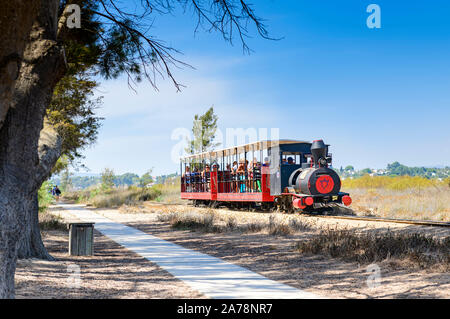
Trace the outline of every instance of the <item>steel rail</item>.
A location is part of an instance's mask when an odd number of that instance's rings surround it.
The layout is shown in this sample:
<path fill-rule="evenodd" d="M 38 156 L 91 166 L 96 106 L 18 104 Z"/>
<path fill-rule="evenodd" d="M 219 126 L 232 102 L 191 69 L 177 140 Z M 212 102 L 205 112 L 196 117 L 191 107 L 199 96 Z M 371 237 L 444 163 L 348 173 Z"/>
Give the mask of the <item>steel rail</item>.
<path fill-rule="evenodd" d="M 323 215 L 307 214 L 308 216 L 324 218 L 339 219 L 357 220 L 364 221 L 379 222 L 394 223 L 398 223 L 416 225 L 426 226 L 445 227 L 450 227 L 450 222 L 444 222 L 424 220 L 419 220 L 397 219 L 386 218 L 374 217 L 352 216 Z"/>

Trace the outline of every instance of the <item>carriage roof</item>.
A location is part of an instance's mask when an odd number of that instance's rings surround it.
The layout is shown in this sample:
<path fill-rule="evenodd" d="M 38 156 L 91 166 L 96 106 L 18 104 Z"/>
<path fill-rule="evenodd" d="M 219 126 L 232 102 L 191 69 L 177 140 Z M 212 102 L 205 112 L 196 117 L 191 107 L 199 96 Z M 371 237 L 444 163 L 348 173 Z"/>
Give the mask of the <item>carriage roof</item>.
<path fill-rule="evenodd" d="M 259 150 L 280 145 L 295 144 L 311 144 L 311 142 L 299 140 L 266 140 L 262 141 L 259 141 L 232 147 L 211 151 L 199 153 L 180 158 L 182 160 L 197 159 L 214 158 L 222 156 L 235 155 L 233 154 L 239 153 Z"/>

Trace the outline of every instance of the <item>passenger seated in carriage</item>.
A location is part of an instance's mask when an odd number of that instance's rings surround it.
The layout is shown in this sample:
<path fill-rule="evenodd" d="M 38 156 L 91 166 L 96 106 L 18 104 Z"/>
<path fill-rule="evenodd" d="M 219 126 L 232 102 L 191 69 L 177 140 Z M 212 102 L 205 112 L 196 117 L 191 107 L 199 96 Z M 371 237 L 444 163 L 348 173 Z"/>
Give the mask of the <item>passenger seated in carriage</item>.
<path fill-rule="evenodd" d="M 239 188 L 239 192 L 245 192 L 245 185 L 246 187 L 244 180 L 245 182 L 246 168 L 245 162 L 244 160 L 240 160 L 240 163 L 237 169 L 236 173 L 238 177 L 240 187 Z"/>
<path fill-rule="evenodd" d="M 199 167 L 194 167 L 194 169 L 192 173 L 191 174 L 191 179 L 194 186 L 195 191 L 199 191 L 200 189 L 199 185 L 200 179 L 200 174 L 198 168 Z"/>
<path fill-rule="evenodd" d="M 248 173 L 247 186 L 247 190 L 253 191 L 254 189 L 254 169 L 257 163 L 257 159 L 255 158 L 248 164 L 247 169 Z"/>
<path fill-rule="evenodd" d="M 210 173 L 210 166 L 207 164 L 206 164 L 204 169 L 201 174 L 201 181 L 203 185 L 203 191 L 209 191 L 209 187 Z"/>
<path fill-rule="evenodd" d="M 248 176 L 249 179 L 248 186 L 250 190 L 260 192 L 261 190 L 261 180 L 260 182 L 261 176 L 261 163 L 257 161 L 255 157 L 249 166 L 248 172 L 249 170 Z"/>
<path fill-rule="evenodd" d="M 190 167 L 188 166 L 185 167 L 185 171 L 182 175 L 182 178 L 187 178 L 185 177 L 190 176 Z"/>
<path fill-rule="evenodd" d="M 257 192 L 261 192 L 261 164 L 260 162 L 256 162 L 253 169 L 253 178 L 255 187 Z"/>
<path fill-rule="evenodd" d="M 238 165 L 237 161 L 234 161 L 233 164 L 232 169 L 231 167 L 232 174 L 236 174 L 237 168 L 238 170 Z"/>
<path fill-rule="evenodd" d="M 238 180 L 237 173 L 238 165 L 237 161 L 234 161 L 232 166 L 231 169 L 231 176 L 232 192 L 236 192 L 237 190 L 237 178 Z"/>
<path fill-rule="evenodd" d="M 223 181 L 225 186 L 224 191 L 228 193 L 231 189 L 229 181 L 230 183 L 231 181 L 231 170 L 232 172 L 231 164 L 227 164 L 225 169 L 223 172 L 222 179 L 222 183 Z"/>
<path fill-rule="evenodd" d="M 210 174 L 207 173 L 210 173 L 210 166 L 207 164 L 206 164 L 204 169 L 201 174 L 203 180 L 204 179 L 205 179 L 206 176 Z"/>
<path fill-rule="evenodd" d="M 182 175 L 182 179 L 183 181 L 186 185 L 186 191 L 191 191 L 191 186 L 190 188 L 191 182 L 191 176 L 190 167 L 188 166 L 185 167 L 185 171 Z"/>

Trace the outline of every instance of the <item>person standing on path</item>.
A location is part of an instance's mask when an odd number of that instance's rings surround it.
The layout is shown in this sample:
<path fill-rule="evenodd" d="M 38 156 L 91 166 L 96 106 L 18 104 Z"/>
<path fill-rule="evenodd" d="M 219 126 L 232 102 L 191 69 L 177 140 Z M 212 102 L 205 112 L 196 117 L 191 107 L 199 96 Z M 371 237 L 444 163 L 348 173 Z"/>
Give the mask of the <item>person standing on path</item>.
<path fill-rule="evenodd" d="M 59 198 L 61 194 L 61 192 L 57 185 L 56 185 L 53 191 L 54 191 L 54 195 L 57 202 L 59 201 Z"/>

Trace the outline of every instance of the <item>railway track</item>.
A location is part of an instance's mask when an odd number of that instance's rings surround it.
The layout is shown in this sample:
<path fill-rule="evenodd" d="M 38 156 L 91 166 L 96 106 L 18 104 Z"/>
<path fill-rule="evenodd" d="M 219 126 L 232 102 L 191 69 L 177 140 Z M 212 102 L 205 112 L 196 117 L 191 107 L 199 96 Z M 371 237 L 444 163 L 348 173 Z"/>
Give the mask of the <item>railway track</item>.
<path fill-rule="evenodd" d="M 441 222 L 437 221 L 419 220 L 397 219 L 386 218 L 374 217 L 350 216 L 325 215 L 317 215 L 309 214 L 309 216 L 332 219 L 344 219 L 351 220 L 368 221 L 379 222 L 394 223 L 398 223 L 416 225 L 426 226 L 441 227 L 450 227 L 450 222 Z"/>

